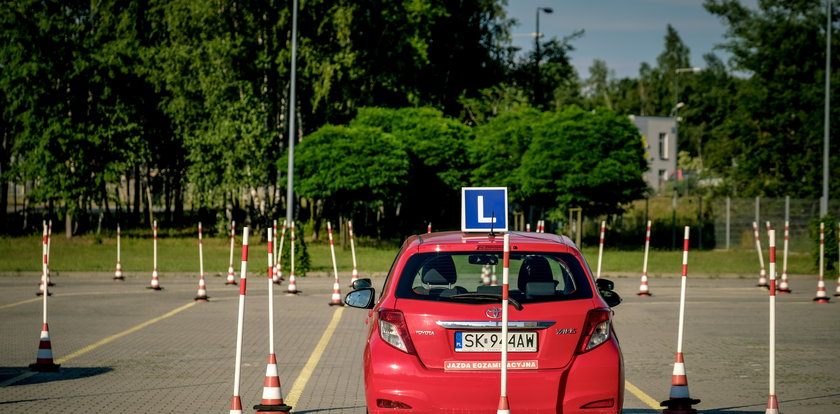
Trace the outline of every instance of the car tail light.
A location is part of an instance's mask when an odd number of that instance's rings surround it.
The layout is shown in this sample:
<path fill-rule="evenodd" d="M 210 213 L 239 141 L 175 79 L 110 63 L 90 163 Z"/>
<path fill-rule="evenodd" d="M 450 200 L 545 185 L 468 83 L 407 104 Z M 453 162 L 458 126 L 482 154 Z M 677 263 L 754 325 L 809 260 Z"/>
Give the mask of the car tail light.
<path fill-rule="evenodd" d="M 578 348 L 578 353 L 584 353 L 597 347 L 607 341 L 610 335 L 611 310 L 607 309 L 591 309 L 587 314 L 583 330 L 583 335 L 580 340 Z"/>
<path fill-rule="evenodd" d="M 397 310 L 392 310 L 384 309 L 379 311 L 378 321 L 380 336 L 385 342 L 398 349 L 409 354 L 415 354 L 415 350 L 412 342 L 409 336 L 407 325 L 403 313 Z"/>

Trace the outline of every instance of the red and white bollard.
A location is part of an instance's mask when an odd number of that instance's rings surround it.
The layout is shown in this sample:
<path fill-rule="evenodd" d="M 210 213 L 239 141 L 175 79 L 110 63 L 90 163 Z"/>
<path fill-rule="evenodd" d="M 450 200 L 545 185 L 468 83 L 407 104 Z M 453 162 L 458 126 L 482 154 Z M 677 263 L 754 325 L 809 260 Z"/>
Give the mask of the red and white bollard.
<path fill-rule="evenodd" d="M 207 296 L 205 278 L 204 274 L 203 251 L 203 244 L 202 225 L 200 221 L 198 224 L 198 237 L 199 251 L 200 271 L 200 275 L 198 289 L 196 297 L 194 299 L 197 301 L 201 301 L 205 302 L 209 300 L 209 297 Z"/>
<path fill-rule="evenodd" d="M 121 233 L 119 223 L 117 226 L 117 257 L 115 273 L 113 279 L 115 280 L 124 281 L 125 279 L 123 275 L 121 264 Z"/>
<path fill-rule="evenodd" d="M 431 233 L 432 231 L 432 224 L 430 221 L 427 226 L 427 233 Z"/>
<path fill-rule="evenodd" d="M 49 295 L 47 287 L 48 286 L 47 277 L 49 273 L 48 256 L 48 229 L 46 223 L 43 224 L 43 240 L 42 253 L 43 257 L 42 264 L 42 284 L 47 290 L 47 294 L 42 294 L 43 299 L 42 306 L 43 315 L 42 326 L 36 360 L 35 364 L 30 364 L 30 370 L 38 372 L 53 372 L 58 371 L 59 366 L 53 362 L 51 343 L 47 319 L 47 298 Z"/>
<path fill-rule="evenodd" d="M 275 283 L 273 275 L 274 263 L 273 229 L 268 229 L 267 233 L 268 235 L 268 265 L 267 269 L 268 279 L 268 303 L 269 325 L 269 353 L 261 404 L 253 406 L 257 413 L 282 413 L 289 412 L 292 407 L 284 404 L 274 348 L 274 298 L 273 286 Z"/>
<path fill-rule="evenodd" d="M 646 297 L 651 296 L 648 285 L 647 267 L 648 263 L 649 249 L 651 229 L 651 221 L 648 219 L 646 228 L 645 245 L 644 251 L 643 268 L 641 279 L 639 292 L 637 294 L 638 296 L 642 296 Z"/>
<path fill-rule="evenodd" d="M 230 414 L 242 414 L 242 407 L 240 395 L 240 378 L 242 354 L 242 350 L 244 326 L 245 300 L 246 295 L 247 279 L 248 245 L 249 228 L 244 226 L 243 231 L 242 254 L 240 280 L 239 310 L 237 324 L 237 338 L 235 360 L 234 388 L 230 408 Z"/>
<path fill-rule="evenodd" d="M 531 232 L 531 227 L 530 223 L 526 223 L 526 232 Z"/>
<path fill-rule="evenodd" d="M 755 242 L 760 264 L 760 270 L 759 281 L 756 286 L 761 287 L 768 287 L 767 279 L 763 256 L 759 235 L 758 223 L 753 222 L 753 228 L 754 232 Z"/>
<path fill-rule="evenodd" d="M 327 226 L 331 253 L 334 272 L 334 277 L 333 290 L 330 303 L 329 301 L 329 306 L 342 306 L 344 305 L 341 299 L 340 286 L 339 277 L 337 267 L 331 224 L 327 221 Z"/>
<path fill-rule="evenodd" d="M 500 368 L 501 370 L 500 397 L 498 405 L 497 414 L 509 414 L 510 410 L 507 392 L 507 366 L 508 354 L 507 350 L 508 334 L 509 276 L 510 242 L 510 234 L 505 232 L 503 240 L 503 263 L 502 286 L 502 308 L 501 335 L 502 339 Z"/>
<path fill-rule="evenodd" d="M 157 262 L 157 223 L 156 219 L 153 223 L 153 270 L 151 284 L 147 289 L 157 290 L 158 291 L 162 289 L 159 282 L 159 278 Z"/>
<path fill-rule="evenodd" d="M 48 286 L 54 286 L 55 284 L 52 279 L 51 271 L 51 267 L 49 265 L 51 257 L 51 245 L 52 223 L 51 218 L 48 222 L 47 243 L 47 259 L 48 267 L 47 280 Z"/>
<path fill-rule="evenodd" d="M 236 285 L 237 283 L 235 279 L 233 264 L 234 247 L 235 237 L 235 221 L 231 221 L 230 240 L 230 258 L 228 271 L 227 278 L 225 284 L 228 285 Z"/>
<path fill-rule="evenodd" d="M 784 240 L 783 256 L 782 273 L 780 283 L 777 289 L 778 293 L 788 294 L 792 292 L 791 291 L 788 281 L 787 266 L 788 249 L 789 239 L 789 221 L 785 221 Z"/>
<path fill-rule="evenodd" d="M 283 249 L 287 227 L 286 221 L 284 220 L 279 241 L 275 249 L 277 253 L 275 256 L 275 265 L 274 267 L 275 271 L 274 275 L 273 280 L 275 284 L 280 284 L 284 280 L 282 268 L 282 257 Z M 276 231 L 275 233 L 275 240 L 276 238 Z"/>
<path fill-rule="evenodd" d="M 350 285 L 352 287 L 353 283 L 354 283 L 359 279 L 358 275 L 359 275 L 357 267 L 357 263 L 356 259 L 354 239 L 354 234 L 352 225 L 352 221 L 348 220 L 349 241 L 350 241 L 352 259 L 353 263 L 353 269 L 352 269 Z"/>
<path fill-rule="evenodd" d="M 688 385 L 683 353 L 682 350 L 684 327 L 685 302 L 687 278 L 687 264 L 689 244 L 689 227 L 686 225 L 684 233 L 683 258 L 682 263 L 681 289 L 678 332 L 677 351 L 676 358 L 672 375 L 672 384 L 668 400 L 662 402 L 660 406 L 668 407 L 661 412 L 664 414 L 694 414 L 697 412 L 691 405 L 699 404 L 700 400 L 691 398 Z"/>
<path fill-rule="evenodd" d="M 295 223 L 293 220 L 291 223 L 290 256 L 290 264 L 289 283 L 287 289 L 287 294 L 299 294 L 296 283 L 295 270 Z"/>
<path fill-rule="evenodd" d="M 765 414 L 779 414 L 777 397 L 775 391 L 775 304 L 776 280 L 775 276 L 776 272 L 776 257 L 775 234 L 774 230 L 769 230 L 768 233 L 770 249 L 769 254 L 770 290 L 769 288 L 769 379 L 769 389 L 768 400 Z"/>
<path fill-rule="evenodd" d="M 491 269 L 490 271 L 491 266 L 489 264 L 485 264 L 482 268 L 481 278 L 480 283 L 485 286 L 490 285 L 490 275 Z"/>
<path fill-rule="evenodd" d="M 43 235 L 42 258 L 42 274 L 39 283 L 39 288 L 35 296 L 42 296 L 46 293 L 47 297 L 53 294 L 49 291 L 49 280 L 48 247 L 48 228 L 45 220 L 43 223 Z"/>
<path fill-rule="evenodd" d="M 819 275 L 817 292 L 815 298 L 812 300 L 816 303 L 829 303 L 830 299 L 826 293 L 824 277 L 824 244 L 825 240 L 824 231 L 824 224 L 822 221 L 820 224 L 820 235 L 819 258 Z"/>
<path fill-rule="evenodd" d="M 596 279 L 600 279 L 601 274 L 602 260 L 604 244 L 605 232 L 605 221 L 601 222 L 600 230 L 599 251 L 597 268 Z"/>

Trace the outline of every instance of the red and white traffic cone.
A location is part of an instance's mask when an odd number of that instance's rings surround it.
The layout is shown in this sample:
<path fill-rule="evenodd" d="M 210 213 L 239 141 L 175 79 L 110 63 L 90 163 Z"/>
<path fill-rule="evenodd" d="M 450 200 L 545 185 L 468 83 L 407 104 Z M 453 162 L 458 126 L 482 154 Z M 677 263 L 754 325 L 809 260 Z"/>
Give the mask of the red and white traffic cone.
<path fill-rule="evenodd" d="M 33 364 L 28 365 L 32 371 L 43 372 L 55 372 L 59 370 L 60 365 L 54 363 L 48 325 L 47 323 L 43 323 L 41 332 L 40 334 L 39 347 L 37 354 L 36 362 Z"/>
<path fill-rule="evenodd" d="M 763 257 L 759 235 L 758 224 L 755 222 L 753 222 L 753 227 L 756 247 L 759 258 L 760 268 L 759 281 L 756 286 L 759 287 L 768 287 L 766 272 Z"/>
<path fill-rule="evenodd" d="M 490 285 L 490 266 L 491 265 L 487 264 L 482 267 L 481 280 L 481 284 L 487 286 L 485 285 Z"/>
<path fill-rule="evenodd" d="M 352 225 L 352 221 L 348 220 L 349 239 L 351 248 L 351 252 L 353 264 L 353 269 L 351 275 L 351 279 L 350 284 L 351 288 L 355 282 L 359 279 L 356 259 L 354 238 L 354 234 Z"/>
<path fill-rule="evenodd" d="M 783 258 L 782 273 L 779 285 L 778 284 L 777 292 L 779 293 L 788 294 L 792 292 L 789 286 L 787 270 L 788 245 L 789 239 L 789 222 L 785 220 L 784 241 Z"/>
<path fill-rule="evenodd" d="M 490 274 L 490 285 L 492 286 L 496 286 L 498 285 L 497 276 L 495 270 L 495 265 L 491 267 Z"/>
<path fill-rule="evenodd" d="M 295 224 L 293 220 L 291 224 L 290 255 L 290 264 L 289 283 L 287 287 L 287 294 L 291 294 L 293 295 L 299 293 L 296 283 L 295 270 Z"/>
<path fill-rule="evenodd" d="M 269 354 L 261 403 L 253 407 L 259 413 L 286 413 L 291 411 L 292 407 L 285 404 L 282 395 L 282 390 L 279 378 L 275 354 Z"/>
<path fill-rule="evenodd" d="M 333 291 L 329 305 L 332 306 L 342 306 L 344 305 L 341 299 L 339 276 L 338 275 L 332 231 L 331 224 L 327 222 L 328 235 L 329 239 L 333 267 L 335 276 L 333 286 Z"/>
<path fill-rule="evenodd" d="M 125 279 L 123 275 L 121 264 L 121 238 L 120 227 L 118 223 L 117 228 L 117 259 L 115 273 L 113 279 L 114 280 L 124 281 Z"/>
<path fill-rule="evenodd" d="M 779 410 L 777 398 L 776 396 L 772 394 L 768 396 L 768 400 L 765 412 L 765 414 L 779 414 Z"/>
<path fill-rule="evenodd" d="M 235 221 L 231 221 L 230 242 L 230 258 L 229 265 L 226 282 L 224 283 L 227 285 L 237 285 L 234 272 L 233 263 L 234 246 L 235 238 Z"/>
<path fill-rule="evenodd" d="M 154 260 L 152 278 L 150 286 L 146 288 L 158 291 L 162 289 L 159 282 L 159 277 L 157 263 L 157 224 L 156 219 L 153 223 L 153 248 L 154 252 L 153 256 Z"/>
<path fill-rule="evenodd" d="M 816 303 L 829 303 L 830 299 L 826 293 L 824 277 L 824 243 L 825 239 L 824 232 L 824 224 L 822 221 L 820 224 L 820 235 L 819 258 L 819 275 L 817 292 L 815 298 L 812 300 Z"/>
<path fill-rule="evenodd" d="M 200 273 L 199 284 L 197 294 L 194 299 L 197 301 L 201 301 L 205 302 L 209 300 L 209 297 L 207 296 L 205 280 L 204 274 L 203 253 L 202 230 L 202 226 L 200 221 L 198 227 L 199 254 L 200 262 Z"/>
<path fill-rule="evenodd" d="M 640 288 L 638 294 L 636 295 L 646 297 L 651 296 L 649 291 L 648 282 L 647 269 L 649 249 L 650 238 L 651 228 L 651 222 L 652 221 L 648 220 L 646 229 L 645 246 L 644 252 L 643 269 L 640 283 Z"/>

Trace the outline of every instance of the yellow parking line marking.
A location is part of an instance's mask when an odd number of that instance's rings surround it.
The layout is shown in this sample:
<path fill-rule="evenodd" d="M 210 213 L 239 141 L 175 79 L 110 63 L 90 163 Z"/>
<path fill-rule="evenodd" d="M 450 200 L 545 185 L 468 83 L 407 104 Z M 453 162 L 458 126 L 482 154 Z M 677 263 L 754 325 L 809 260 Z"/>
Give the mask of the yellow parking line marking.
<path fill-rule="evenodd" d="M 628 381 L 625 380 L 625 388 L 644 403 L 650 407 L 655 410 L 661 410 L 662 408 L 659 402 L 655 400 L 651 397 L 646 394 L 637 387 Z"/>
<path fill-rule="evenodd" d="M 302 370 L 300 374 L 293 384 L 284 403 L 290 406 L 295 406 L 320 359 L 340 320 L 344 307 L 339 307 L 335 312 L 331 320 L 319 341 Z"/>
<path fill-rule="evenodd" d="M 44 300 L 40 297 L 35 297 L 37 298 L 34 298 L 18 302 L 4 305 L 0 305 L 0 309 L 3 309 L 21 305 L 37 301 L 42 301 Z"/>
<path fill-rule="evenodd" d="M 82 355 L 122 337 L 137 331 L 155 323 L 172 316 L 199 303 L 194 301 L 173 310 L 165 314 L 137 325 L 129 329 L 111 336 L 103 339 L 91 345 L 85 347 L 62 358 L 57 359 L 53 362 L 60 364 Z M 28 372 L 1 383 L 0 387 L 5 387 L 35 374 Z"/>

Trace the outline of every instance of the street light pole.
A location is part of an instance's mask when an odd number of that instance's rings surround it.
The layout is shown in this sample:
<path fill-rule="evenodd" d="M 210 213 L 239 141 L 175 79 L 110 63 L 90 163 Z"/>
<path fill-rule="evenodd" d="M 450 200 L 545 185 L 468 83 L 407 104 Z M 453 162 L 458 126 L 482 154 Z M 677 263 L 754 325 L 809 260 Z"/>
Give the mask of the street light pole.
<path fill-rule="evenodd" d="M 827 5 L 826 45 L 825 78 L 824 139 L 823 154 L 823 171 L 822 196 L 820 202 L 820 217 L 824 217 L 828 212 L 829 188 L 829 140 L 830 124 L 829 120 L 830 100 L 831 46 L 832 31 L 831 20 L 831 0 L 828 0 Z"/>
<path fill-rule="evenodd" d="M 297 0 L 293 0 L 292 36 L 291 63 L 290 96 L 289 99 L 289 124 L 288 147 L 287 184 L 286 209 L 286 221 L 292 224 L 293 214 L 293 202 L 294 194 L 293 187 L 294 161 L 295 127 L 295 117 L 296 113 L 295 108 L 296 60 L 296 50 L 297 42 L 296 38 L 297 32 Z"/>
<path fill-rule="evenodd" d="M 541 36 L 539 25 L 539 19 L 541 11 L 547 14 L 553 13 L 553 9 L 546 7 L 538 7 L 536 10 L 536 21 L 535 44 L 535 72 L 534 95 L 534 106 L 539 107 L 542 101 L 540 67 L 541 58 L 540 49 L 540 42 L 539 40 Z"/>
<path fill-rule="evenodd" d="M 680 73 L 699 73 L 702 69 L 698 67 L 675 68 L 674 83 L 674 107 L 671 114 L 674 119 L 675 124 L 674 129 L 674 147 L 678 155 L 679 123 L 678 109 L 685 105 L 679 101 L 678 79 Z M 672 213 L 672 249 L 676 249 L 676 214 L 678 194 L 678 182 L 680 175 L 678 173 L 674 186 L 674 197 L 672 203 L 673 212 Z"/>

